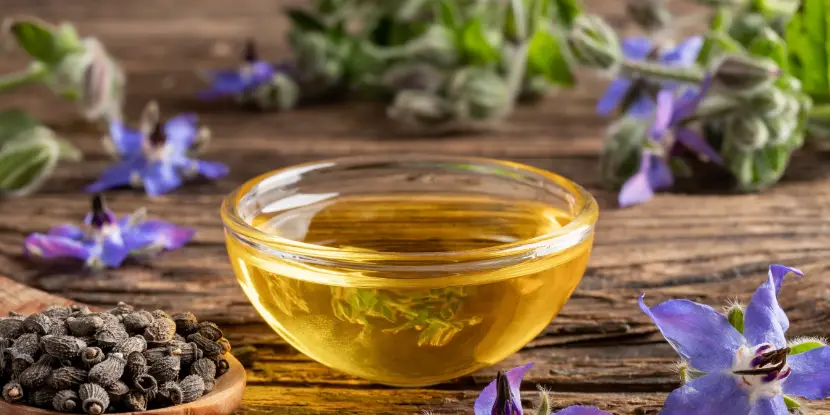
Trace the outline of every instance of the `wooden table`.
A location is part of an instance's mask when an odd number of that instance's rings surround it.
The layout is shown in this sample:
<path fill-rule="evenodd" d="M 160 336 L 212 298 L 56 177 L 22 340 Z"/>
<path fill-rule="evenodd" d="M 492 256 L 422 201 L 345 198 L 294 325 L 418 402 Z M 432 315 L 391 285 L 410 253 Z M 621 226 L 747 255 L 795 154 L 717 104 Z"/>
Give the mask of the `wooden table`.
<path fill-rule="evenodd" d="M 0 201 L 0 273 L 27 284 L 80 301 L 105 307 L 123 300 L 148 309 L 191 310 L 226 327 L 235 347 L 255 346 L 242 414 L 415 414 L 428 409 L 436 414 L 469 413 L 480 389 L 500 370 L 535 360 L 523 386 L 527 399 L 534 398 L 535 383 L 553 390 L 557 407 L 575 404 L 596 405 L 619 414 L 657 412 L 667 393 L 679 385 L 672 366 L 678 358 L 636 306 L 636 296 L 645 291 L 652 303 L 676 296 L 718 305 L 734 299 L 747 301 L 773 261 L 803 268 L 809 277 L 787 282 L 780 299 L 792 322 L 791 335 L 828 335 L 830 275 L 830 156 L 815 152 L 797 154 L 781 185 L 761 195 L 663 195 L 644 206 L 623 210 L 615 208 L 615 193 L 600 189 L 597 170 L 605 122 L 592 112 L 605 83 L 586 73 L 578 90 L 554 95 L 541 104 L 521 108 L 506 125 L 493 133 L 442 138 L 390 136 L 380 107 L 370 104 L 332 105 L 279 114 L 253 114 L 236 111 L 230 105 L 198 102 L 193 95 L 202 86 L 192 71 L 197 67 L 218 67 L 235 64 L 235 48 L 246 36 L 255 35 L 268 59 L 286 58 L 289 54 L 282 35 L 287 21 L 279 14 L 287 0 L 146 0 L 138 2 L 86 0 L 1 0 L 0 11 L 76 22 L 82 33 L 100 36 L 128 70 L 130 94 L 127 115 L 135 118 L 146 100 L 158 99 L 165 114 L 196 110 L 216 136 L 205 158 L 225 161 L 231 168 L 231 176 L 218 182 L 189 185 L 166 197 L 150 200 L 134 190 L 110 193 L 110 207 L 122 214 L 146 204 L 151 215 L 199 229 L 195 239 L 187 248 L 172 252 L 148 265 L 130 266 L 92 277 L 63 274 L 59 268 L 34 267 L 22 257 L 21 242 L 27 234 L 63 223 L 79 221 L 88 209 L 88 196 L 79 191 L 110 163 L 100 145 L 99 136 L 73 119 L 73 108 L 37 87 L 2 96 L 0 108 L 22 105 L 76 142 L 88 157 L 82 164 L 61 166 L 56 176 L 36 196 Z M 557 319 L 525 349 L 492 368 L 428 389 L 394 389 L 371 384 L 325 368 L 290 348 L 263 324 L 238 287 L 227 259 L 218 211 L 221 199 L 243 180 L 275 168 L 315 159 L 356 154 L 430 152 L 511 159 L 561 173 L 586 186 L 598 198 L 602 211 L 593 255 L 583 283 Z M 587 5 L 620 26 L 624 19 L 620 2 L 593 0 Z M 0 73 L 23 67 L 18 53 L 0 61 Z M 830 404 L 812 404 L 813 413 L 830 413 Z"/>

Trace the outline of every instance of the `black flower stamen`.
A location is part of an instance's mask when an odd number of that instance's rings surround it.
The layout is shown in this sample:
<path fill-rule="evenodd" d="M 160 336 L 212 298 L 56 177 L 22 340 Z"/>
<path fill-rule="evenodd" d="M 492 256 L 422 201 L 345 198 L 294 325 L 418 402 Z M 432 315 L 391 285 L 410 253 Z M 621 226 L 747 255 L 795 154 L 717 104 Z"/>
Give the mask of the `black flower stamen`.
<path fill-rule="evenodd" d="M 512 394 L 507 377 L 504 371 L 499 371 L 496 380 L 496 388 L 497 392 L 496 399 L 493 406 L 493 415 L 514 415 L 511 413 L 507 412 L 508 405 L 512 400 Z"/>
<path fill-rule="evenodd" d="M 785 348 L 768 352 L 761 355 L 753 359 L 750 365 L 758 369 L 753 369 L 733 371 L 734 374 L 739 375 L 766 375 L 780 372 L 785 366 L 787 362 L 787 357 L 790 351 L 790 347 L 785 347 Z M 764 366 L 772 365 L 768 367 L 764 367 Z"/>
<path fill-rule="evenodd" d="M 104 196 L 98 192 L 92 197 L 91 225 L 96 228 L 99 229 L 111 222 L 111 219 L 107 212 Z"/>
<path fill-rule="evenodd" d="M 248 39 L 245 44 L 243 55 L 243 60 L 247 63 L 252 63 L 258 60 L 258 55 L 256 45 L 253 39 Z"/>
<path fill-rule="evenodd" d="M 149 140 L 152 145 L 155 146 L 163 145 L 166 141 L 166 137 L 162 127 L 162 123 L 155 123 L 155 127 L 149 136 Z"/>

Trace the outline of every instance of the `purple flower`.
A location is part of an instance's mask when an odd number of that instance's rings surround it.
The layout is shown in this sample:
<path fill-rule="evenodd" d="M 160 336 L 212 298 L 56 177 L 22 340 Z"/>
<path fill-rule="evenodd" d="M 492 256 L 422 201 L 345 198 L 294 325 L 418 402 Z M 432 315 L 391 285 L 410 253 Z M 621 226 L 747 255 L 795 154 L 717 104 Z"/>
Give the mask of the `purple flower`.
<path fill-rule="evenodd" d="M 688 91 L 678 98 L 674 97 L 674 92 L 668 90 L 660 91 L 657 97 L 657 108 L 654 115 L 654 123 L 648 138 L 648 143 L 641 156 L 639 170 L 624 183 L 618 197 L 619 206 L 625 207 L 646 202 L 652 198 L 655 191 L 670 188 L 674 183 L 672 172 L 667 160 L 679 144 L 698 156 L 702 160 L 722 164 L 724 159 L 711 147 L 700 133 L 686 126 L 684 122 L 694 115 L 703 98 L 708 92 L 711 85 L 711 77 L 707 77 L 701 85 L 698 91 Z"/>
<path fill-rule="evenodd" d="M 243 57 L 243 64 L 237 68 L 231 69 L 212 71 L 208 71 L 206 75 L 211 84 L 211 88 L 200 93 L 199 96 L 204 99 L 212 99 L 223 96 L 233 96 L 245 93 L 271 81 L 274 74 L 277 70 L 273 65 L 265 61 L 259 60 L 255 44 L 252 40 L 248 40 L 245 46 Z"/>
<path fill-rule="evenodd" d="M 189 153 L 200 133 L 197 127 L 197 117 L 193 114 L 182 114 L 171 118 L 162 125 L 157 119 L 157 108 L 156 117 L 146 122 L 150 134 L 128 128 L 119 120 L 110 122 L 110 136 L 112 144 L 121 159 L 117 164 L 106 169 L 99 180 L 85 188 L 89 192 L 98 192 L 108 189 L 130 185 L 144 187 L 148 195 L 155 196 L 164 194 L 182 185 L 185 178 L 193 177 L 199 175 L 212 179 L 217 179 L 228 175 L 228 168 L 222 163 L 204 161 L 190 158 Z M 153 113 L 154 103 L 150 103 L 146 112 Z"/>
<path fill-rule="evenodd" d="M 654 108 L 649 81 L 643 78 L 631 79 L 620 77 L 612 81 L 604 95 L 600 99 L 596 108 L 597 113 L 604 116 L 608 115 L 617 108 L 625 101 L 630 103 L 627 111 L 634 116 L 644 116 L 650 114 Z M 684 40 L 676 47 L 659 55 L 658 61 L 663 65 L 685 67 L 694 65 L 704 40 L 699 35 Z M 624 57 L 629 60 L 642 61 L 647 59 L 655 54 L 655 46 L 651 40 L 645 37 L 631 37 L 622 41 L 622 49 Z M 671 82 L 664 82 L 656 86 L 664 90 L 674 90 L 678 88 L 678 84 Z"/>
<path fill-rule="evenodd" d="M 601 410 L 595 407 L 575 406 L 570 406 L 560 411 L 555 413 L 555 415 L 612 415 L 607 412 Z"/>
<path fill-rule="evenodd" d="M 822 346 L 791 355 L 784 335 L 790 323 L 776 299 L 786 274 L 804 275 L 800 270 L 773 264 L 769 269 L 768 279 L 756 290 L 745 311 L 743 332 L 738 331 L 725 316 L 708 306 L 685 300 L 671 300 L 650 308 L 646 306 L 641 295 L 639 300 L 640 308 L 651 318 L 668 342 L 691 367 L 706 374 L 687 383 L 670 394 L 661 413 L 665 415 L 691 415 L 702 414 L 739 415 L 788 414 L 783 395 L 794 395 L 809 399 L 824 399 L 830 395 L 830 348 Z"/>
<path fill-rule="evenodd" d="M 523 415 L 520 394 L 520 388 L 523 376 L 526 372 L 535 363 L 531 362 L 523 366 L 520 366 L 510 370 L 507 373 L 499 372 L 497 379 L 490 383 L 481 393 L 475 402 L 474 407 L 475 415 Z"/>
<path fill-rule="evenodd" d="M 83 228 L 72 225 L 61 225 L 50 230 L 47 234 L 35 233 L 25 239 L 24 248 L 27 255 L 48 258 L 76 258 L 84 261 L 87 266 L 98 269 L 106 267 L 119 267 L 130 254 L 151 253 L 180 248 L 192 238 L 195 231 L 158 220 L 144 220 L 144 213 L 143 209 L 120 220 L 106 207 L 102 195 L 96 194 L 92 200 L 92 211 L 86 216 Z"/>

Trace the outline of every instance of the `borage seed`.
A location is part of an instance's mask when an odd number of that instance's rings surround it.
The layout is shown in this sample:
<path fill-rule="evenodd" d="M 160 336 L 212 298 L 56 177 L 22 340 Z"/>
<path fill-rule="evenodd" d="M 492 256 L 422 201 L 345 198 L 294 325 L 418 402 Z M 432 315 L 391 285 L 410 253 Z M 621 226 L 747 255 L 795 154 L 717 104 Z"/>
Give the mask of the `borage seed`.
<path fill-rule="evenodd" d="M 125 401 L 125 406 L 127 410 L 140 412 L 142 411 L 146 411 L 148 403 L 148 399 L 147 395 L 139 391 L 131 391 L 126 400 Z"/>
<path fill-rule="evenodd" d="M 43 314 L 33 314 L 28 317 L 23 321 L 23 325 L 24 331 L 31 333 L 35 333 L 42 336 L 48 334 L 53 323 L 50 318 Z"/>
<path fill-rule="evenodd" d="M 127 356 L 125 369 L 124 374 L 125 379 L 134 379 L 141 375 L 146 374 L 148 369 L 147 361 L 143 354 L 139 352 L 132 352 Z"/>
<path fill-rule="evenodd" d="M 190 368 L 190 374 L 197 375 L 201 377 L 207 381 L 215 379 L 217 371 L 215 363 L 211 360 L 207 358 L 201 358 L 193 363 Z"/>
<path fill-rule="evenodd" d="M 186 403 L 194 401 L 203 395 L 205 387 L 204 385 L 204 381 L 199 375 L 189 375 L 182 380 L 179 384 L 182 394 L 182 402 Z"/>
<path fill-rule="evenodd" d="M 223 337 L 224 337 L 223 333 L 215 323 L 207 321 L 199 323 L 198 327 L 197 332 L 207 339 L 213 341 L 217 341 Z"/>
<path fill-rule="evenodd" d="M 109 396 L 104 388 L 99 385 L 92 383 L 81 384 L 78 392 L 81 402 L 83 411 L 89 414 L 96 415 L 102 414 L 108 408 L 110 403 Z"/>
<path fill-rule="evenodd" d="M 138 336 L 133 336 L 123 341 L 114 347 L 112 351 L 115 352 L 120 353 L 125 356 L 127 356 L 133 352 L 144 352 L 147 348 L 147 343 L 144 337 Z"/>
<path fill-rule="evenodd" d="M 83 369 L 70 366 L 65 366 L 56 369 L 51 373 L 47 379 L 47 384 L 51 387 L 57 390 L 73 389 L 77 388 L 80 384 L 87 382 L 89 372 Z"/>
<path fill-rule="evenodd" d="M 53 399 L 52 404 L 54 409 L 60 412 L 75 412 L 76 409 L 80 407 L 80 400 L 78 394 L 73 390 L 62 390 L 57 392 Z"/>
<path fill-rule="evenodd" d="M 125 383 L 119 380 L 106 387 L 105 388 L 109 396 L 111 402 L 119 402 L 127 396 L 130 391 L 130 387 Z"/>
<path fill-rule="evenodd" d="M 34 390 L 42 387 L 53 370 L 53 366 L 57 364 L 58 360 L 51 356 L 43 354 L 36 362 L 30 366 L 19 375 L 20 384 L 25 388 L 30 390 Z"/>
<path fill-rule="evenodd" d="M 89 381 L 105 387 L 109 386 L 120 378 L 123 374 L 126 365 L 126 361 L 121 353 L 110 353 L 105 360 L 97 364 L 90 369 L 88 377 Z"/>
<path fill-rule="evenodd" d="M 87 367 L 91 367 L 103 361 L 106 357 L 104 353 L 101 348 L 97 347 L 88 347 L 82 351 L 81 356 L 81 360 Z"/>
<path fill-rule="evenodd" d="M 123 326 L 119 324 L 111 324 L 105 323 L 95 334 L 95 338 L 99 345 L 104 348 L 109 348 L 115 346 L 128 338 L 129 336 Z"/>
<path fill-rule="evenodd" d="M 45 353 L 60 360 L 70 360 L 79 356 L 81 352 L 87 347 L 86 343 L 76 337 L 68 336 L 60 336 L 46 335 L 41 340 L 41 345 Z"/>
<path fill-rule="evenodd" d="M 216 367 L 217 377 L 221 376 L 228 372 L 230 368 L 227 360 L 221 355 L 208 357 L 215 363 Z"/>
<path fill-rule="evenodd" d="M 71 333 L 76 336 L 93 336 L 97 331 L 103 327 L 104 321 L 100 316 L 92 315 L 85 315 L 87 316 L 73 317 L 68 317 L 65 323 Z"/>
<path fill-rule="evenodd" d="M 161 385 L 158 392 L 160 396 L 164 398 L 168 401 L 174 405 L 182 404 L 183 398 L 182 391 L 178 383 L 173 381 L 168 381 Z"/>
<path fill-rule="evenodd" d="M 24 391 L 22 386 L 18 381 L 12 380 L 3 386 L 2 392 L 2 396 L 5 401 L 10 403 L 14 403 L 19 402 L 24 399 Z"/>
<path fill-rule="evenodd" d="M 176 356 L 167 356 L 157 361 L 148 368 L 148 373 L 155 378 L 158 383 L 163 383 L 169 381 L 178 379 L 178 375 L 180 370 L 180 359 Z"/>
<path fill-rule="evenodd" d="M 32 356 L 36 355 L 40 345 L 40 339 L 38 335 L 34 333 L 26 333 L 18 337 L 14 342 L 13 348 L 18 351 L 25 354 Z"/>
<path fill-rule="evenodd" d="M 202 350 L 205 357 L 210 357 L 222 354 L 222 347 L 214 341 L 209 340 L 197 332 L 187 337 L 188 342 L 196 343 L 198 347 Z"/>
<path fill-rule="evenodd" d="M 32 395 L 32 403 L 36 406 L 42 408 L 47 408 L 52 406 L 53 400 L 57 393 L 57 391 L 51 388 L 42 388 L 35 391 Z"/>
<path fill-rule="evenodd" d="M 122 323 L 127 331 L 133 333 L 138 333 L 143 331 L 154 319 L 153 315 L 146 311 L 143 310 L 124 315 L 122 319 Z"/>
<path fill-rule="evenodd" d="M 132 387 L 136 390 L 142 392 L 146 396 L 151 398 L 154 397 L 158 390 L 158 386 L 159 384 L 154 377 L 148 374 L 143 374 L 138 376 L 132 380 Z"/>
<path fill-rule="evenodd" d="M 194 315 L 188 311 L 184 313 L 177 314 L 172 317 L 176 325 L 176 332 L 183 337 L 185 337 L 195 332 L 198 328 L 198 321 Z"/>
<path fill-rule="evenodd" d="M 2 317 L 0 320 L 0 337 L 9 339 L 13 339 L 19 337 L 23 332 L 23 318 L 19 317 Z"/>

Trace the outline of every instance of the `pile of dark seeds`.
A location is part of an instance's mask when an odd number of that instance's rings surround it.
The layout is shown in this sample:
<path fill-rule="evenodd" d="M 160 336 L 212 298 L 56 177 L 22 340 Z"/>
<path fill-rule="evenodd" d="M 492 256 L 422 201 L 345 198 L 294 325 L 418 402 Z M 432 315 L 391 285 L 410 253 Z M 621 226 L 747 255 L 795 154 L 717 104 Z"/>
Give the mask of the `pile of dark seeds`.
<path fill-rule="evenodd" d="M 187 312 L 171 316 L 162 311 L 138 311 L 126 304 L 120 302 L 116 308 L 103 312 L 91 312 L 87 307 L 52 307 L 41 313 L 26 316 L 14 313 L 0 320 L 0 381 L 4 401 L 64 412 L 99 414 L 107 412 L 139 411 L 191 402 L 213 389 L 216 378 L 228 371 L 228 362 L 223 356 L 230 351 L 230 345 L 219 328 L 211 322 L 198 322 L 192 313 Z"/>

